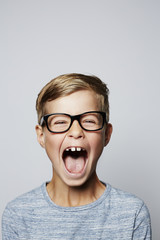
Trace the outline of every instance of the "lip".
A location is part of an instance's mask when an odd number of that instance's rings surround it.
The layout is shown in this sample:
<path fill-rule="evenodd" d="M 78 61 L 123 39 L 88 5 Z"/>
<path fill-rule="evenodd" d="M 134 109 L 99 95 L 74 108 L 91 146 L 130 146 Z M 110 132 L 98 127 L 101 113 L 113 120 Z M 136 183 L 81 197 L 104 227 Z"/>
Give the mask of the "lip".
<path fill-rule="evenodd" d="M 83 177 L 85 174 L 88 162 L 88 152 L 86 148 L 86 147 L 78 145 L 79 146 L 75 145 L 77 146 L 73 145 L 75 146 L 71 145 L 73 146 L 68 146 L 63 150 L 62 155 L 62 159 L 63 165 L 65 172 L 66 173 L 68 177 L 74 178 L 74 179 Z M 77 150 L 78 148 L 78 152 L 80 148 L 82 151 L 86 151 L 86 155 L 85 162 L 84 166 L 81 172 L 74 173 L 69 171 L 68 170 L 65 165 L 63 156 L 65 151 L 69 151 L 69 150 L 74 152 L 76 148 Z"/>

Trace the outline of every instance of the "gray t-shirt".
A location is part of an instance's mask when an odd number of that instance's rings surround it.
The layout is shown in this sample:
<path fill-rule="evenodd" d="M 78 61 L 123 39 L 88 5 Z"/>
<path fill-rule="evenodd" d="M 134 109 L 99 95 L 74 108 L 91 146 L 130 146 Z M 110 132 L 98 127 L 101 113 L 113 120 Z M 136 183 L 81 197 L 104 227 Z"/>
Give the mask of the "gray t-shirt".
<path fill-rule="evenodd" d="M 151 239 L 151 228 L 149 212 L 143 201 L 133 195 L 114 188 L 107 184 L 106 189 L 102 196 L 99 199 L 92 203 L 87 205 L 76 207 L 62 207 L 54 204 L 49 197 L 46 188 L 46 182 L 43 185 L 17 198 L 8 204 L 3 214 L 2 223 L 2 240 L 31 240 L 29 239 L 36 240 L 41 239 L 45 240 L 58 239 L 64 240 L 79 239 L 89 240 L 93 239 L 121 240 L 132 240 Z"/>

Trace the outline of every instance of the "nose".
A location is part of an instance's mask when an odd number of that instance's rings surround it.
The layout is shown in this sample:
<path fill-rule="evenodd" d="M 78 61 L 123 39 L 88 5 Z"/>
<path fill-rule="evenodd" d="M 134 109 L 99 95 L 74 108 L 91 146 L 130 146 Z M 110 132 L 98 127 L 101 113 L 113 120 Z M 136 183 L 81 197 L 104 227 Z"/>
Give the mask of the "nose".
<path fill-rule="evenodd" d="M 68 136 L 70 137 L 74 137 L 76 139 L 84 137 L 84 134 L 83 130 L 79 124 L 80 123 L 76 120 L 74 120 L 69 130 L 68 131 Z"/>

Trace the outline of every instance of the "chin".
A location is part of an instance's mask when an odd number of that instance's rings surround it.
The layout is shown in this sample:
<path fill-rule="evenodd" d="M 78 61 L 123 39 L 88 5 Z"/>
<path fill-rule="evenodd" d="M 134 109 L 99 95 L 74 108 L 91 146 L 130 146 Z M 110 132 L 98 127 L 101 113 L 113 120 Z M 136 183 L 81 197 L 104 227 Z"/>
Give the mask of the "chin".
<path fill-rule="evenodd" d="M 77 180 L 72 180 L 64 181 L 65 185 L 67 185 L 69 187 L 78 187 L 76 188 L 81 187 L 84 185 L 85 185 L 86 181 L 84 180 L 79 180 L 81 179 Z"/>

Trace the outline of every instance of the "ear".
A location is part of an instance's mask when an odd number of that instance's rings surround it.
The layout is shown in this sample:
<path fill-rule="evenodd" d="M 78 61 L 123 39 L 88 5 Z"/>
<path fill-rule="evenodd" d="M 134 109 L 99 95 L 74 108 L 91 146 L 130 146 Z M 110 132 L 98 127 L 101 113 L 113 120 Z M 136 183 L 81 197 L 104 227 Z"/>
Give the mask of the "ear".
<path fill-rule="evenodd" d="M 112 124 L 108 123 L 106 126 L 105 133 L 105 146 L 109 143 L 112 133 L 113 129 Z"/>
<path fill-rule="evenodd" d="M 45 146 L 44 137 L 44 133 L 42 127 L 40 125 L 36 125 L 35 129 L 36 131 L 37 136 L 37 140 L 42 147 L 44 148 Z"/>

